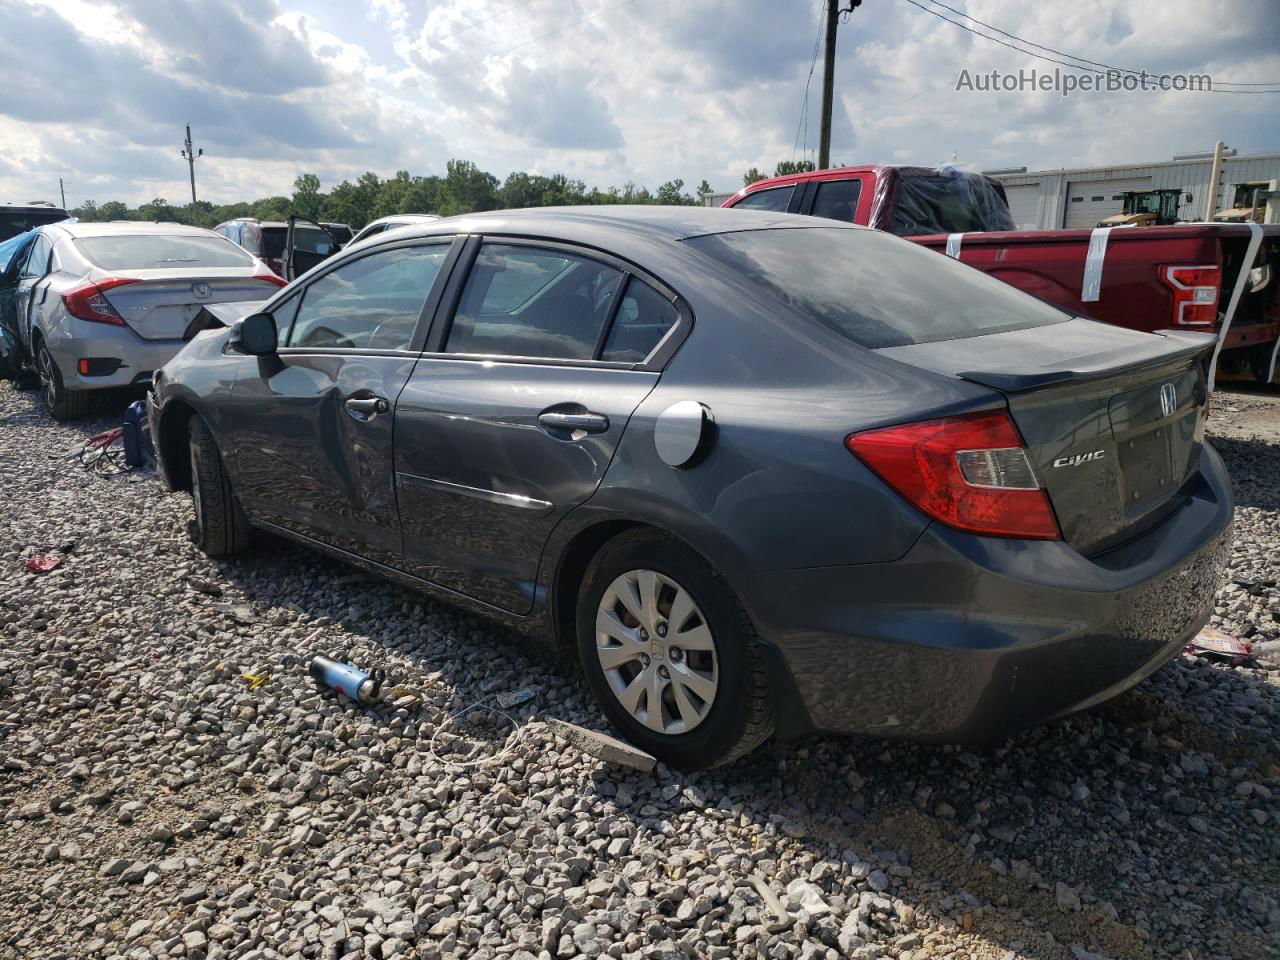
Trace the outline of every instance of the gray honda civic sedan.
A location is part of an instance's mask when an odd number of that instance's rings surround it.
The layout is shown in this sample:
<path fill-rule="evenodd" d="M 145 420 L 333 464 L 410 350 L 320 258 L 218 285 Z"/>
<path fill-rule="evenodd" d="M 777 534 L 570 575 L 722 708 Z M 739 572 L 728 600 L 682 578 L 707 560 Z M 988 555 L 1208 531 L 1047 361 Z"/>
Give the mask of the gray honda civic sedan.
<path fill-rule="evenodd" d="M 291 538 L 550 641 L 575 654 L 602 709 L 625 737 L 671 763 L 690 769 L 733 761 L 775 733 L 785 740 L 824 730 L 937 741 L 981 741 L 1090 707 L 1128 688 L 1172 658 L 1208 617 L 1227 557 L 1233 504 L 1221 460 L 1203 437 L 1210 335 L 1136 333 L 1065 313 L 968 267 L 885 233 L 798 216 L 694 208 L 591 208 L 501 212 L 453 218 L 396 231 L 328 259 L 229 328 L 202 332 L 156 376 L 150 414 L 166 482 L 193 495 L 195 541 L 210 555 L 245 550 L 253 527 Z"/>

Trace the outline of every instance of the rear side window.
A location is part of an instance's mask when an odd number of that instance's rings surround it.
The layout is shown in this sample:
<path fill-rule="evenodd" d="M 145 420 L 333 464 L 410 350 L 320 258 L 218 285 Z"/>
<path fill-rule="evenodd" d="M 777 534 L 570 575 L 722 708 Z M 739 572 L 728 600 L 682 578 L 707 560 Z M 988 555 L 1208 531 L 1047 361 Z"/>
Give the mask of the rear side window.
<path fill-rule="evenodd" d="M 287 227 L 265 227 L 258 230 L 261 236 L 259 255 L 266 259 L 283 259 L 285 247 L 287 240 Z"/>
<path fill-rule="evenodd" d="M 1063 322 L 1070 315 L 956 260 L 881 232 L 854 228 L 816 227 L 735 232 L 691 238 L 684 242 L 735 270 L 745 287 L 759 290 L 862 347 L 876 348 L 961 338 Z"/>
<path fill-rule="evenodd" d="M 605 361 L 636 363 L 643 362 L 677 321 L 678 315 L 672 303 L 648 284 L 633 277 L 629 282 L 611 327 L 600 359 Z"/>
<path fill-rule="evenodd" d="M 408 350 L 424 305 L 450 248 L 448 243 L 384 250 L 342 265 L 313 281 L 305 290 L 285 346 L 312 349 Z"/>
<path fill-rule="evenodd" d="M 79 251 L 92 263 L 105 270 L 189 268 L 195 269 L 251 267 L 254 261 L 243 250 L 222 237 L 191 235 L 147 235 L 124 234 L 92 237 L 80 237 L 73 240 Z"/>
<path fill-rule="evenodd" d="M 848 223 L 854 222 L 854 215 L 860 194 L 862 183 L 860 179 L 822 181 L 818 182 L 812 215 Z"/>
<path fill-rule="evenodd" d="M 788 186 L 759 190 L 744 197 L 735 204 L 733 209 L 751 209 L 765 211 L 784 212 L 788 210 L 795 185 Z"/>
<path fill-rule="evenodd" d="M 588 360 L 594 358 L 596 346 L 624 276 L 619 270 L 594 260 L 558 250 L 499 244 L 483 245 L 466 283 L 445 347 L 448 353 L 512 356 L 534 358 Z"/>

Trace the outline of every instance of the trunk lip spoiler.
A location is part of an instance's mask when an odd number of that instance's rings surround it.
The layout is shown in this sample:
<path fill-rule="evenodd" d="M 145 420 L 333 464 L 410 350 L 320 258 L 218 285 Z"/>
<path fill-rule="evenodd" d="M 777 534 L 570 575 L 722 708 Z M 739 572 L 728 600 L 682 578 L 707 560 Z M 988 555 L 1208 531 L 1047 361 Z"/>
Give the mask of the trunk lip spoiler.
<path fill-rule="evenodd" d="M 1215 334 L 1177 330 L 1163 330 L 1153 335 L 1164 338 L 1163 342 L 1149 344 L 1145 349 L 1135 352 L 1131 347 L 1078 357 L 1055 364 L 1053 369 L 1030 369 L 1022 370 L 1000 369 L 962 371 L 956 375 L 962 379 L 1007 393 L 1017 393 L 1052 386 L 1102 379 L 1144 368 L 1209 356 L 1219 340 Z"/>

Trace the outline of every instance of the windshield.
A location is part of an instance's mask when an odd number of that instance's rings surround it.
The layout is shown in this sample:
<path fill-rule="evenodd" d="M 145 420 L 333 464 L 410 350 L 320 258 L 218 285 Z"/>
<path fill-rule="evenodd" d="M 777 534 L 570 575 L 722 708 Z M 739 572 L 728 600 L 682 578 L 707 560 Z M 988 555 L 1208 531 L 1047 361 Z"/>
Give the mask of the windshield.
<path fill-rule="evenodd" d="M 76 238 L 75 243 L 80 252 L 92 263 L 105 270 L 188 268 L 197 269 L 251 267 L 254 261 L 247 253 L 226 239 L 215 236 L 183 235 L 108 235 Z"/>
<path fill-rule="evenodd" d="M 0 241 L 4 241 L 38 226 L 57 222 L 68 219 L 66 212 L 56 208 L 26 208 L 0 207 Z"/>
<path fill-rule="evenodd" d="M 25 250 L 28 243 L 32 240 L 35 235 L 28 231 L 0 243 L 0 274 L 4 274 L 16 254 Z"/>
<path fill-rule="evenodd" d="M 861 346 L 876 348 L 961 338 L 1063 322 L 1069 315 L 973 268 L 914 244 L 873 230 L 829 228 L 789 228 L 726 233 L 692 238 L 685 242 L 739 273 L 743 281 Z"/>

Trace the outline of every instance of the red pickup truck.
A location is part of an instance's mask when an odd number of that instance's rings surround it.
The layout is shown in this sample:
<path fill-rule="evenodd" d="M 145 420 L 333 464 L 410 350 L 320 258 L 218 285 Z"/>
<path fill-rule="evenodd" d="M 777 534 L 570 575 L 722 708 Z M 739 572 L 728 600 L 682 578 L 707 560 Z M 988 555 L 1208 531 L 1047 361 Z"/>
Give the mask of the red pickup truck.
<path fill-rule="evenodd" d="M 859 166 L 790 175 L 752 183 L 722 205 L 832 218 L 891 232 L 954 257 L 1038 297 L 1094 319 L 1139 330 L 1182 329 L 1216 332 L 1221 336 L 1216 368 L 1222 373 L 1270 382 L 1276 377 L 1280 337 L 1280 227 L 1249 224 L 1196 223 L 1165 226 L 1029 231 L 1014 229 L 1002 185 L 991 178 L 950 168 Z"/>

